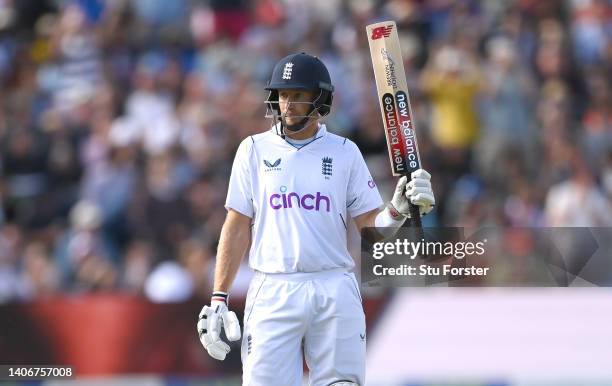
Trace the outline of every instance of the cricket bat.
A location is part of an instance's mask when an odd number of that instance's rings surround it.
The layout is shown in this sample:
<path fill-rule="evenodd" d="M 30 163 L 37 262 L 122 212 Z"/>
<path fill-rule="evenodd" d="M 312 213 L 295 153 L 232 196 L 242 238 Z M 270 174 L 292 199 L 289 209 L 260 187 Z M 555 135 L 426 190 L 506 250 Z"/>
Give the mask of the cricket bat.
<path fill-rule="evenodd" d="M 366 29 L 376 82 L 378 96 L 388 148 L 390 162 L 393 176 L 406 176 L 410 179 L 411 173 L 422 167 L 421 165 L 407 85 L 396 24 L 393 20 L 378 23 L 367 25 Z M 421 219 L 418 206 L 410 203 L 411 226 L 421 228 Z M 405 222 L 403 226 L 408 226 Z"/>

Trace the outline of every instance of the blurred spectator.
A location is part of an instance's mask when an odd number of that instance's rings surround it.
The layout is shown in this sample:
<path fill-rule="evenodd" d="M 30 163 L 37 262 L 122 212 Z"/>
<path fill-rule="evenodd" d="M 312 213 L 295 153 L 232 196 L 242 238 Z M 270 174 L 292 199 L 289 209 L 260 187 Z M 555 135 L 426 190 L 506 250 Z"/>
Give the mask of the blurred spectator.
<path fill-rule="evenodd" d="M 140 186 L 132 197 L 130 220 L 135 234 L 147 239 L 154 240 L 156 251 L 159 259 L 168 259 L 176 255 L 175 246 L 188 236 L 193 225 L 191 213 L 188 203 L 183 193 L 189 181 L 183 179 L 179 165 L 172 154 L 166 153 L 148 159 L 146 163 L 146 174 Z"/>
<path fill-rule="evenodd" d="M 432 61 L 425 70 L 422 76 L 422 85 L 425 92 L 430 96 L 432 103 L 432 122 L 431 129 L 433 142 L 447 153 L 453 156 L 460 162 L 477 139 L 479 126 L 475 105 L 475 99 L 479 89 L 480 75 L 475 64 L 467 54 L 456 47 L 450 46 L 443 46 L 435 55 Z"/>
<path fill-rule="evenodd" d="M 531 157 L 529 164 L 533 164 L 536 135 L 533 118 L 533 102 L 535 98 L 535 85 L 526 70 L 517 59 L 517 49 L 513 42 L 507 38 L 498 37 L 490 40 L 487 45 L 489 57 L 484 69 L 483 90 L 481 111 L 482 123 L 482 134 L 480 138 L 480 143 L 475 153 L 478 159 L 480 169 L 486 176 L 494 176 L 499 170 L 499 155 L 511 147 L 522 158 Z"/>
<path fill-rule="evenodd" d="M 6 224 L 0 228 L 0 303 L 11 301 L 17 299 L 24 299 L 27 295 L 27 286 L 19 273 L 18 260 L 18 252 L 23 242 L 23 237 L 19 227 L 15 225 Z"/>
<path fill-rule="evenodd" d="M 72 209 L 70 215 L 70 228 L 59 239 L 55 254 L 64 284 L 67 288 L 78 290 L 111 289 L 116 281 L 115 266 L 119 260 L 117 247 L 105 236 L 101 229 L 102 221 L 102 215 L 99 207 L 92 202 L 80 201 Z"/>
<path fill-rule="evenodd" d="M 563 227 L 608 227 L 612 226 L 612 202 L 604 195 L 596 184 L 582 157 L 578 154 L 574 154 L 572 158 L 572 175 L 570 179 L 554 186 L 550 190 L 546 199 L 546 218 L 548 226 Z"/>
<path fill-rule="evenodd" d="M 609 2 L 602 0 L 570 0 L 572 22 L 571 31 L 574 51 L 579 61 L 586 65 L 594 64 L 599 62 L 603 59 L 605 50 L 608 43 L 609 36 L 605 36 L 611 32 L 609 32 L 612 25 L 611 11 Z"/>
<path fill-rule="evenodd" d="M 83 162 L 87 167 L 81 186 L 81 197 L 97 205 L 100 210 L 105 234 L 117 244 L 122 244 L 129 235 L 129 231 L 126 226 L 128 206 L 135 189 L 138 176 L 137 161 L 138 150 L 134 143 L 136 139 L 132 136 L 131 127 L 125 120 L 117 119 L 111 124 L 109 115 L 100 114 L 92 129 L 92 133 L 83 146 Z"/>
<path fill-rule="evenodd" d="M 511 193 L 506 200 L 504 206 L 504 211 L 505 215 L 508 220 L 509 225 L 517 227 L 537 227 L 546 225 L 544 219 L 544 214 L 542 209 L 539 204 L 539 198 L 536 191 L 530 186 L 529 182 L 524 179 L 516 180 Z"/>
<path fill-rule="evenodd" d="M 584 142 L 587 160 L 592 167 L 601 167 L 604 161 L 604 158 L 612 147 L 612 97 L 610 87 L 611 78 L 610 74 L 606 74 L 603 69 L 595 67 L 586 72 L 585 79 L 589 101 L 582 117 L 582 127 L 584 131 Z"/>
<path fill-rule="evenodd" d="M 212 281 L 209 280 L 209 272 L 213 269 L 211 247 L 195 239 L 188 239 L 181 243 L 179 247 L 179 261 L 189 273 L 194 285 L 194 294 L 201 298 L 206 298 L 212 291 Z"/>
<path fill-rule="evenodd" d="M 167 64 L 166 60 L 163 56 L 151 53 L 144 56 L 138 66 L 134 78 L 134 90 L 126 101 L 127 118 L 132 121 L 138 137 L 147 152 L 151 154 L 157 154 L 165 152 L 176 142 L 179 132 L 179 125 L 174 115 L 173 96 L 162 89 L 160 85 L 158 75 Z"/>
<path fill-rule="evenodd" d="M 23 258 L 23 274 L 28 298 L 42 297 L 55 294 L 59 289 L 60 283 L 60 279 L 57 268 L 54 263 L 46 248 L 42 243 L 33 242 L 24 247 Z"/>
<path fill-rule="evenodd" d="M 92 97 L 96 86 L 102 81 L 102 66 L 99 47 L 100 41 L 93 28 L 89 23 L 83 9 L 76 2 L 68 4 L 60 13 L 56 28 L 54 29 L 51 43 L 58 69 L 58 81 L 54 89 L 54 103 L 57 108 L 67 111 L 82 101 Z"/>
<path fill-rule="evenodd" d="M 40 205 L 40 200 L 48 187 L 48 166 L 46 161 L 48 149 L 41 134 L 25 128 L 21 128 L 10 133 L 5 139 L 1 154 L 2 158 L 3 177 L 5 181 L 4 205 L 10 216 L 20 225 L 27 227 L 34 221 L 36 208 Z"/>
<path fill-rule="evenodd" d="M 143 294 L 148 275 L 150 274 L 154 259 L 153 246 L 148 242 L 144 240 L 134 240 L 125 248 L 125 261 L 122 269 L 121 288 L 130 293 Z"/>

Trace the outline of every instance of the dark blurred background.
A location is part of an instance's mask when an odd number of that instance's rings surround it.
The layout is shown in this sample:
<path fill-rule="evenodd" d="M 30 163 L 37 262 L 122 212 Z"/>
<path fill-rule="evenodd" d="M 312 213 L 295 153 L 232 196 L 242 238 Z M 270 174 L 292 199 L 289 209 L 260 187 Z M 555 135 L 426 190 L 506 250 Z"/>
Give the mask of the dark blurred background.
<path fill-rule="evenodd" d="M 5 0 L 0 3 L 0 302 L 16 307 L 64 296 L 93 294 L 143 297 L 155 303 L 205 301 L 210 293 L 216 243 L 226 213 L 223 205 L 234 151 L 245 136 L 269 129 L 270 122 L 264 118 L 265 84 L 276 61 L 290 52 L 303 51 L 319 56 L 329 67 L 336 90 L 332 114 L 326 121 L 330 130 L 354 140 L 360 147 L 386 200 L 393 187 L 364 25 L 392 18 L 398 25 L 423 164 L 432 176 L 437 208 L 423 220 L 426 226 L 612 226 L 612 119 L 610 86 L 612 70 L 612 6 L 608 0 L 409 1 L 341 0 L 217 0 Z M 238 298 L 245 295 L 250 271 L 244 266 L 233 291 Z"/>

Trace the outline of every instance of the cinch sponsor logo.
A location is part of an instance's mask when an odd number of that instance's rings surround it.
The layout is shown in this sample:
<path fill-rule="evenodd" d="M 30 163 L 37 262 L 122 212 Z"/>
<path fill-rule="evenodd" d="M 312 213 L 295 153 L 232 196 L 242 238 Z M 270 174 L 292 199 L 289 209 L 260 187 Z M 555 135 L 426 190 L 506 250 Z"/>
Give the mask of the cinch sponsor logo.
<path fill-rule="evenodd" d="M 287 193 L 287 187 L 282 185 L 280 189 L 281 193 L 275 193 L 270 196 L 269 201 L 270 206 L 275 210 L 292 208 L 296 207 L 301 209 L 318 211 L 323 210 L 330 213 L 330 207 L 331 205 L 330 198 L 320 192 L 316 192 L 316 194 L 305 194 L 301 196 L 295 192 L 291 192 Z"/>

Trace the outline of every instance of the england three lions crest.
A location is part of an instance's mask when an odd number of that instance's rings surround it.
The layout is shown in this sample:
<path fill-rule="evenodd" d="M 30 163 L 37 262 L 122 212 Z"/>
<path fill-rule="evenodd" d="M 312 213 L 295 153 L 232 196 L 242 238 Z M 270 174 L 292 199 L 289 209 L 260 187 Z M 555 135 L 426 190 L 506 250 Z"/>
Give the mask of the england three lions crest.
<path fill-rule="evenodd" d="M 322 157 L 322 175 L 326 178 L 324 179 L 329 179 L 332 175 L 332 158 L 328 157 L 324 157 L 323 159 Z"/>

